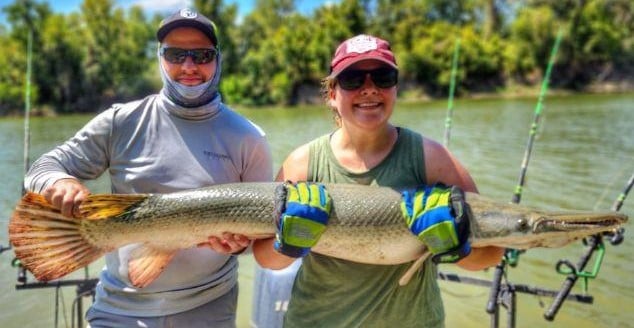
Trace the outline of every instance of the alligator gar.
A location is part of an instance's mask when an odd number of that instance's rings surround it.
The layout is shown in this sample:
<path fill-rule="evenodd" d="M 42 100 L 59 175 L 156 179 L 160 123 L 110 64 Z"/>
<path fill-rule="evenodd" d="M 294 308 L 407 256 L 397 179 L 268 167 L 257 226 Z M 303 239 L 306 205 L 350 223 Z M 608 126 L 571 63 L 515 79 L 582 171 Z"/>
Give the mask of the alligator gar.
<path fill-rule="evenodd" d="M 9 238 L 20 261 L 40 281 L 54 280 L 85 266 L 107 253 L 128 244 L 143 243 L 129 264 L 129 277 L 135 286 L 142 287 L 152 282 L 179 249 L 193 247 L 208 240 L 208 236 L 220 236 L 224 232 L 242 234 L 255 239 L 273 237 L 275 233 L 274 214 L 280 202 L 279 188 L 283 183 L 242 183 L 217 185 L 205 188 L 166 194 L 145 194 L 123 195 L 97 194 L 89 196 L 80 206 L 78 218 L 66 218 L 40 195 L 28 192 L 18 204 L 9 222 Z M 385 187 L 337 184 L 325 184 L 332 198 L 332 211 L 327 228 L 312 251 L 337 258 L 364 263 L 389 265 L 409 262 L 421 257 L 425 251 L 424 245 L 408 230 L 400 210 L 401 191 Z M 538 247 L 561 247 L 580 238 L 617 229 L 627 221 L 627 215 L 615 212 L 549 212 L 518 205 L 491 201 L 477 194 L 466 192 L 466 200 L 472 212 L 470 241 L 473 247 L 495 246 L 519 249 Z"/>

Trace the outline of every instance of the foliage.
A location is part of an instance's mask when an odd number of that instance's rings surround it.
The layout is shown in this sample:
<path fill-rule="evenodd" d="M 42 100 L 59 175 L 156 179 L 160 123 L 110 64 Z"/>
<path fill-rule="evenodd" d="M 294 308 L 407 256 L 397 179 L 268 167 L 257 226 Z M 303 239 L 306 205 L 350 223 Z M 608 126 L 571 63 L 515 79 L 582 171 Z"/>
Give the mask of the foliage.
<path fill-rule="evenodd" d="M 550 84 L 580 90 L 594 81 L 615 78 L 631 78 L 634 67 L 634 3 L 630 0 L 522 0 L 518 1 L 480 0 L 453 1 L 449 0 L 341 0 L 325 4 L 308 14 L 297 12 L 294 0 L 256 0 L 254 10 L 242 17 L 238 17 L 239 2 L 228 5 L 222 0 L 193 0 L 193 6 L 214 21 L 218 29 L 219 44 L 223 57 L 221 91 L 227 103 L 248 105 L 281 104 L 293 105 L 306 100 L 299 90 L 318 89 L 320 80 L 328 74 L 330 60 L 336 46 L 345 39 L 360 33 L 370 33 L 389 40 L 397 57 L 403 87 L 424 89 L 429 96 L 443 97 L 448 91 L 453 53 L 456 42 L 460 39 L 460 54 L 457 80 L 458 94 L 504 88 L 507 83 L 539 84 L 548 60 L 558 30 L 564 35 Z M 140 7 L 121 9 L 114 0 L 84 0 L 76 12 L 65 14 L 53 13 L 46 0 L 16 0 L 2 9 L 6 15 L 6 25 L 0 25 L 0 67 L 0 114 L 17 111 L 24 106 L 24 96 L 27 38 L 32 30 L 33 50 L 31 100 L 38 106 L 50 106 L 59 112 L 98 111 L 113 102 L 138 98 L 157 91 L 161 86 L 157 68 L 155 30 L 162 17 L 148 17 Z"/>
<path fill-rule="evenodd" d="M 0 70 L 0 115 L 5 115 L 24 107 L 24 89 L 26 82 L 24 73 L 26 69 L 26 51 L 22 43 L 5 35 L 0 35 L 0 43 L 3 45 L 2 50 L 14 55 L 12 56 L 0 56 L 0 65 L 3 69 Z M 37 92 L 32 89 L 31 99 L 36 99 Z"/>
<path fill-rule="evenodd" d="M 511 28 L 511 33 L 504 53 L 506 73 L 525 83 L 530 79 L 535 70 L 539 70 L 545 68 L 549 59 L 550 50 L 554 42 L 554 36 L 553 31 L 557 31 L 556 19 L 552 9 L 546 6 L 541 6 L 533 8 L 524 8 L 520 10 L 516 19 Z M 529 81 L 533 83 L 539 82 L 535 80 Z"/>

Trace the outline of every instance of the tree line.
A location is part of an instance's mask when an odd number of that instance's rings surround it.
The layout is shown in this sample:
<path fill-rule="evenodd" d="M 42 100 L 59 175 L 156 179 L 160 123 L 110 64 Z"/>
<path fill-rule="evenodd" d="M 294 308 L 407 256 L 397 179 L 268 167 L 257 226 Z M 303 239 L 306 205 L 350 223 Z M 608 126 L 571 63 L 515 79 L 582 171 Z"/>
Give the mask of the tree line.
<path fill-rule="evenodd" d="M 252 12 L 238 18 L 238 4 L 226 4 L 221 0 L 194 0 L 194 8 L 212 19 L 218 27 L 220 48 L 223 56 L 221 91 L 226 103 L 256 106 L 274 104 L 293 105 L 318 98 L 319 81 L 328 74 L 329 61 L 335 48 L 342 40 L 360 33 L 374 34 L 390 41 L 401 71 L 399 92 L 444 98 L 448 91 L 454 45 L 460 40 L 457 82 L 457 94 L 502 90 L 511 86 L 534 86 L 540 84 L 558 30 L 562 30 L 563 37 L 551 79 L 551 85 L 578 91 L 597 81 L 628 79 L 634 72 L 634 2 L 629 0 L 342 0 L 318 8 L 309 14 L 299 13 L 294 0 L 257 0 Z M 0 26 L 0 114 L 16 113 L 24 107 L 27 59 L 27 41 L 31 35 L 33 56 L 32 65 L 31 96 L 34 106 L 62 113 L 100 111 L 113 102 L 134 99 L 156 92 L 162 86 L 158 72 L 157 45 L 154 34 L 162 16 L 148 17 L 140 7 L 118 8 L 113 0 L 84 0 L 77 12 L 67 14 L 55 13 L 46 1 L 17 0 L 2 8 L 8 26 Z"/>

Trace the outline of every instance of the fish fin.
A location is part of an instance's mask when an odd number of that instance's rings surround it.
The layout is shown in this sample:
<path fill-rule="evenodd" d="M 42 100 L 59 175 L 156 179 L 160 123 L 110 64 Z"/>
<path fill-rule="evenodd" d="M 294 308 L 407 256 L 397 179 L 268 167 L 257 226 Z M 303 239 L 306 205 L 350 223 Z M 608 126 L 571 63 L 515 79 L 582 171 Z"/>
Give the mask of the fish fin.
<path fill-rule="evenodd" d="M 412 264 L 399 280 L 399 286 L 403 286 L 407 285 L 415 273 L 417 271 L 422 268 L 425 261 L 431 254 L 431 252 L 427 251 L 425 251 L 417 260 L 412 263 Z"/>
<path fill-rule="evenodd" d="M 39 281 L 48 281 L 60 278 L 82 267 L 86 266 L 108 251 L 94 246 L 85 239 L 80 230 L 81 220 L 63 216 L 60 211 L 52 206 L 42 195 L 30 192 L 25 194 L 16 207 L 12 215 L 8 226 L 10 243 L 13 245 L 14 251 L 21 264 L 31 272 Z"/>
<path fill-rule="evenodd" d="M 80 217 L 92 220 L 105 219 L 122 215 L 133 211 L 143 201 L 150 195 L 146 194 L 97 194 L 88 196 L 79 207 Z"/>
<path fill-rule="evenodd" d="M 145 287 L 155 280 L 164 270 L 176 253 L 176 251 L 168 251 L 145 246 L 141 246 L 132 251 L 131 258 L 128 263 L 128 277 L 133 285 L 139 288 Z"/>

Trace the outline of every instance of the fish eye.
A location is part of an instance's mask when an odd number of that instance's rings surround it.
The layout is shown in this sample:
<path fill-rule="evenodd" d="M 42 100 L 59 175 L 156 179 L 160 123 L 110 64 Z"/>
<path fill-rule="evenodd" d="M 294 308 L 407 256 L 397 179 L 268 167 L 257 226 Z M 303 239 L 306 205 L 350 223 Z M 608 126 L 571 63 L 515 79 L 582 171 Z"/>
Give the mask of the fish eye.
<path fill-rule="evenodd" d="M 519 218 L 517 224 L 518 224 L 518 228 L 520 231 L 524 231 L 529 229 L 529 227 L 528 220 L 524 218 Z"/>

